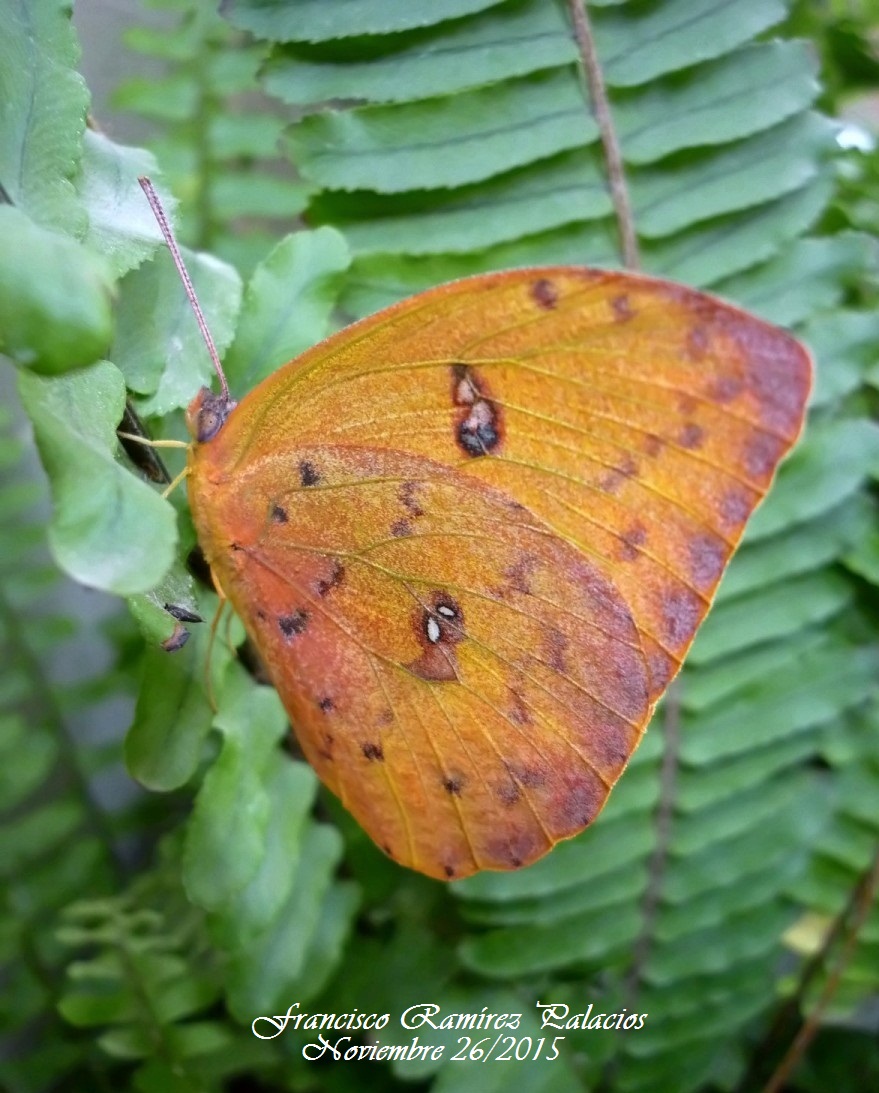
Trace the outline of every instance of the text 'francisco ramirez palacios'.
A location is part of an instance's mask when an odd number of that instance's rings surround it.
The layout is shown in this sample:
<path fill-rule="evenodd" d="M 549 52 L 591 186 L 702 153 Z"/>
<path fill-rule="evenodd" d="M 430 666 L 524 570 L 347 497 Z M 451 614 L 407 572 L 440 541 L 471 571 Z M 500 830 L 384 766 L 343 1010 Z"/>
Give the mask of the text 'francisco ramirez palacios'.
<path fill-rule="evenodd" d="M 567 1033 L 588 1030 L 635 1030 L 642 1029 L 649 1014 L 598 1011 L 593 1002 L 578 1012 L 566 1003 L 535 1003 L 536 1014 L 527 1020 L 528 1034 L 521 1028 L 525 1013 L 491 1012 L 487 1005 L 478 1012 L 444 1012 L 437 1003 L 419 1003 L 406 1008 L 393 1025 L 389 1013 L 368 1013 L 357 1010 L 341 1013 L 305 1013 L 298 1002 L 291 1005 L 285 1014 L 256 1017 L 251 1024 L 254 1035 L 261 1039 L 273 1039 L 289 1028 L 318 1035 L 316 1039 L 309 1037 L 300 1050 L 308 1061 L 400 1061 L 404 1060 L 505 1061 L 558 1058 Z M 404 1030 L 418 1030 L 419 1034 L 402 1041 L 396 1034 L 396 1023 Z M 431 1032 L 466 1032 L 459 1037 L 432 1037 Z M 376 1033 L 392 1025 L 384 1042 Z M 535 1028 L 545 1035 L 530 1034 Z"/>

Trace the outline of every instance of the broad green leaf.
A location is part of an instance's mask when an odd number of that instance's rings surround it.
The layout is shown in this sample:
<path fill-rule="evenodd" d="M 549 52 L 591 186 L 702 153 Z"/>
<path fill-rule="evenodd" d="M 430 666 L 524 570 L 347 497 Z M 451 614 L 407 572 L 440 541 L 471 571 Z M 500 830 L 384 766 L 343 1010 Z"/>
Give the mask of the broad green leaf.
<path fill-rule="evenodd" d="M 166 609 L 168 604 L 199 616 L 199 607 L 196 601 L 193 577 L 178 558 L 161 583 L 147 592 L 129 599 L 129 608 L 137 621 L 145 640 L 152 645 L 158 645 L 170 639 L 174 633 L 178 620 Z M 197 626 L 197 623 L 186 623 L 187 627 Z"/>
<path fill-rule="evenodd" d="M 148 646 L 144 653 L 142 677 L 133 722 L 125 741 L 125 761 L 130 774 L 149 789 L 161 791 L 174 790 L 189 781 L 202 757 L 202 749 L 213 719 L 203 680 L 205 643 L 199 641 L 197 649 L 169 653 L 160 648 Z"/>
<path fill-rule="evenodd" d="M 241 217 L 275 217 L 281 219 L 290 219 L 299 215 L 306 207 L 310 190 L 306 184 L 268 175 L 254 173 L 250 168 L 237 170 L 229 165 L 212 183 L 211 197 L 216 214 L 226 222 Z"/>
<path fill-rule="evenodd" d="M 866 266 L 868 259 L 868 239 L 854 234 L 840 234 L 835 236 L 800 240 L 782 253 L 775 260 L 716 286 L 719 293 L 735 300 L 743 307 L 777 324 L 791 326 L 813 316 L 817 311 L 837 305 L 843 294 L 845 277 Z"/>
<path fill-rule="evenodd" d="M 801 843 L 804 834 L 813 830 L 807 817 L 804 832 L 798 835 L 796 831 L 797 817 L 792 809 L 780 815 L 777 822 L 777 838 L 767 842 L 765 829 L 755 828 L 718 846 L 710 847 L 698 856 L 683 860 L 669 859 L 663 882 L 663 900 L 675 905 L 684 905 L 730 883 L 730 878 L 746 878 L 772 868 L 781 869 L 790 858 L 793 849 Z M 816 801 L 812 816 L 820 818 L 825 814 Z M 784 781 L 778 780 L 767 786 L 767 792 L 774 792 Z"/>
<path fill-rule="evenodd" d="M 695 713 L 731 698 L 739 691 L 784 667 L 794 658 L 818 647 L 827 640 L 820 628 L 805 630 L 790 637 L 753 646 L 739 653 L 724 657 L 713 663 L 696 667 L 687 662 L 681 693 L 681 701 L 684 708 Z"/>
<path fill-rule="evenodd" d="M 421 26 L 429 26 L 444 20 L 459 18 L 498 4 L 502 0 L 410 0 L 403 6 L 396 0 L 334 0 L 331 4 L 324 0 L 297 0 L 297 4 L 280 6 L 268 0 L 223 0 L 220 11 L 234 25 L 260 36 L 275 40 L 320 41 L 352 36 L 384 34 Z"/>
<path fill-rule="evenodd" d="M 649 238 L 671 235 L 698 222 L 745 208 L 757 206 L 803 187 L 818 174 L 818 155 L 829 148 L 834 130 L 830 123 L 814 114 L 802 114 L 771 129 L 717 152 L 705 153 L 697 159 L 689 160 L 676 171 L 666 167 L 648 168 L 632 174 L 631 187 L 636 220 L 640 233 Z"/>
<path fill-rule="evenodd" d="M 816 520 L 780 530 L 776 535 L 745 543 L 735 555 L 721 583 L 715 603 L 721 604 L 744 593 L 771 586 L 781 579 L 813 571 L 841 557 L 850 546 L 859 542 L 869 533 L 874 517 L 865 498 L 857 496 L 835 508 L 832 513 L 820 515 Z"/>
<path fill-rule="evenodd" d="M 681 753 L 685 761 L 699 765 L 775 742 L 829 721 L 876 692 L 879 667 L 879 650 L 868 646 L 846 648 L 842 646 L 827 652 L 817 651 L 743 690 L 719 709 L 706 711 L 701 717 L 699 731 L 687 734 L 682 741 Z"/>
<path fill-rule="evenodd" d="M 298 870 L 306 824 L 316 794 L 317 780 L 311 768 L 303 763 L 290 761 L 287 756 L 279 753 L 274 770 L 266 785 L 269 801 L 269 816 L 266 852 L 254 876 L 222 912 L 222 933 L 228 948 L 242 948 L 273 922 L 289 895 Z"/>
<path fill-rule="evenodd" d="M 286 719 L 275 691 L 255 685 L 239 671 L 228 677 L 228 688 L 222 693 L 216 725 L 224 737 L 219 756 L 206 774 L 187 828 L 183 856 L 183 880 L 189 898 L 199 906 L 215 910 L 221 908 L 253 878 L 267 852 L 267 830 L 270 814 L 270 799 L 264 780 L 267 765 L 286 726 Z"/>
<path fill-rule="evenodd" d="M 879 427 L 865 419 L 854 418 L 849 420 L 838 420 L 811 427 L 780 470 L 769 500 L 758 510 L 748 527 L 746 541 L 751 543 L 826 512 L 854 494 L 879 467 Z"/>
<path fill-rule="evenodd" d="M 771 794 L 766 792 L 766 785 L 762 782 L 742 790 L 736 797 L 723 799 L 693 812 L 677 817 L 668 845 L 669 853 L 680 861 L 699 853 L 716 844 L 738 837 L 744 833 L 761 827 L 765 829 L 774 827 L 779 814 L 790 809 L 811 790 L 812 776 L 804 773 L 797 778 L 789 778 Z"/>
<path fill-rule="evenodd" d="M 290 998 L 296 995 L 295 986 L 301 973 L 311 941 L 318 928 L 324 902 L 342 851 L 341 837 L 336 829 L 322 824 L 312 824 L 305 833 L 298 867 L 286 905 L 277 916 L 272 928 L 258 937 L 249 948 L 232 956 L 227 987 L 231 1010 L 242 1019 L 250 1022 L 254 1015 L 285 1012 Z"/>
<path fill-rule="evenodd" d="M 550 900 L 539 897 L 501 903 L 468 901 L 462 902 L 462 913 L 467 921 L 479 925 L 505 926 L 524 925 L 545 925 L 603 907 L 630 903 L 638 898 L 647 883 L 647 859 L 642 862 L 631 864 L 624 870 L 613 871 L 603 876 L 598 884 L 591 878 L 573 888 L 555 893 Z"/>
<path fill-rule="evenodd" d="M 589 962 L 605 968 L 627 951 L 637 936 L 641 915 L 636 905 L 622 906 L 585 913 L 570 922 L 543 927 L 528 927 L 522 930 L 513 928 L 494 931 L 465 940 L 460 949 L 460 957 L 465 967 L 482 975 L 509 979 L 546 972 L 575 963 Z"/>
<path fill-rule="evenodd" d="M 307 116 L 290 131 L 290 155 L 306 178 L 325 187 L 343 189 L 366 188 L 389 194 L 418 188 L 431 189 L 467 184 L 589 142 L 598 134 L 595 121 L 585 112 L 583 92 L 568 72 L 558 70 L 452 96 L 396 106 L 369 106 L 354 110 Z"/>
<path fill-rule="evenodd" d="M 349 880 L 334 883 L 327 893 L 322 906 L 320 916 L 301 967 L 297 989 L 297 997 L 306 1000 L 320 993 L 336 971 L 346 953 L 346 945 L 360 901 L 359 887 Z"/>
<path fill-rule="evenodd" d="M 78 48 L 70 19 L 71 5 L 68 0 L 43 0 L 39 3 L 24 3 L 19 0 L 0 0 L 0 118 L 0 183 L 13 204 L 39 224 L 81 237 L 88 219 L 71 183 L 78 169 L 89 98 L 83 77 L 76 71 Z M 7 250 L 7 235 L 5 229 L 0 235 Z"/>
<path fill-rule="evenodd" d="M 688 656 L 689 661 L 694 667 L 714 661 L 755 645 L 775 639 L 791 637 L 804 628 L 825 623 L 853 601 L 855 591 L 850 581 L 836 573 L 825 570 L 788 580 L 779 579 L 773 586 L 740 596 L 716 606 L 700 631 Z"/>
<path fill-rule="evenodd" d="M 810 408 L 825 407 L 839 401 L 856 389 L 866 377 L 870 365 L 874 363 L 876 355 L 876 345 L 879 340 L 879 321 L 873 313 L 840 309 L 816 317 L 807 323 L 800 335 L 811 351 L 816 362 L 815 383 L 810 402 Z"/>
<path fill-rule="evenodd" d="M 776 904 L 764 909 L 760 916 L 748 913 L 727 919 L 723 924 L 700 931 L 693 931 L 689 937 L 687 946 L 682 946 L 654 949 L 650 963 L 650 978 L 656 984 L 676 982 L 689 975 L 703 975 L 720 971 L 763 954 L 770 954 L 777 948 L 779 936 L 790 920 L 790 910 Z"/>
<path fill-rule="evenodd" d="M 729 0 L 720 6 L 713 0 L 666 0 L 660 4 L 643 5 L 626 3 L 594 15 L 596 41 L 606 80 L 613 87 L 637 86 L 670 72 L 677 72 L 699 62 L 723 55 L 783 19 L 787 15 L 782 0 Z"/>
<path fill-rule="evenodd" d="M 54 511 L 49 533 L 50 546 L 59 565 L 79 582 L 126 596 L 148 590 L 162 579 L 172 563 L 176 538 L 176 524 L 173 507 L 154 490 L 114 460 L 117 444 L 115 432 L 125 404 L 125 386 L 122 376 L 112 364 L 101 362 L 58 379 L 47 379 L 24 373 L 19 376 L 19 391 L 33 425 L 40 454 L 50 480 Z"/>
<path fill-rule="evenodd" d="M 651 84 L 614 104 L 613 112 L 626 162 L 633 165 L 651 163 L 683 148 L 723 144 L 769 128 L 809 106 L 819 91 L 813 56 L 803 44 L 777 41 L 749 45 L 666 81 Z"/>
<path fill-rule="evenodd" d="M 138 182 L 140 176 L 156 176 L 158 166 L 153 156 L 144 150 L 116 144 L 103 135 L 89 130 L 85 135 L 82 175 L 79 184 L 80 193 L 90 219 L 84 241 L 108 260 L 116 279 L 137 266 L 162 243 L 162 236 L 146 198 Z M 170 193 L 158 186 L 160 198 L 169 218 L 173 216 L 176 202 Z"/>
<path fill-rule="evenodd" d="M 783 864 L 748 876 L 746 883 L 741 883 L 745 878 L 737 877 L 737 882 L 707 892 L 685 904 L 664 906 L 657 921 L 655 936 L 658 943 L 681 942 L 692 932 L 719 926 L 728 917 L 747 911 L 759 914 L 762 907 L 770 905 L 778 899 L 787 883 L 802 868 L 800 855 L 791 854 Z"/>
<path fill-rule="evenodd" d="M 90 364 L 106 353 L 112 336 L 111 296 L 113 290 L 108 268 L 101 258 L 67 235 L 39 226 L 16 207 L 0 204 L 0 342 L 0 350 L 37 372 L 55 374 Z"/>
<path fill-rule="evenodd" d="M 321 228 L 313 232 L 302 231 L 285 237 L 256 269 L 247 288 L 235 340 L 226 357 L 225 366 L 230 383 L 239 393 L 245 393 L 273 371 L 327 335 L 329 321 L 349 258 L 344 238 L 331 228 Z"/>
<path fill-rule="evenodd" d="M 651 272 L 716 292 L 741 304 L 736 291 L 747 288 L 747 274 L 741 273 L 787 252 L 792 240 L 812 225 L 827 203 L 833 188 L 831 179 L 824 174 L 795 192 L 760 206 L 688 228 L 674 236 L 644 247 L 645 265 Z M 723 279 L 740 273 L 741 279 L 728 288 Z"/>
<path fill-rule="evenodd" d="M 351 59 L 347 43 L 341 42 L 334 57 L 326 58 L 326 45 L 317 50 L 302 45 L 276 49 L 264 69 L 265 89 L 286 102 L 299 106 L 337 99 L 367 100 L 374 102 L 412 101 L 438 95 L 447 95 L 478 84 L 487 84 L 577 61 L 578 54 L 570 28 L 557 4 L 536 0 L 525 3 L 497 5 L 467 19 L 400 34 L 383 40 L 378 54 L 366 60 Z"/>
<path fill-rule="evenodd" d="M 598 151 L 594 148 L 565 153 L 546 161 L 505 174 L 495 179 L 442 192 L 427 191 L 403 195 L 375 195 L 367 191 L 350 194 L 329 194 L 313 202 L 313 215 L 320 221 L 339 225 L 356 254 L 383 252 L 414 255 L 466 253 L 554 228 L 562 224 L 607 217 L 612 207 Z"/>
<path fill-rule="evenodd" d="M 152 261 L 129 273 L 120 284 L 116 338 L 110 354 L 124 374 L 128 388 L 142 397 L 137 408 L 142 415 L 162 414 L 187 405 L 202 385 L 209 386 L 215 378 L 212 365 L 184 289 L 170 256 L 163 247 Z M 232 267 L 206 254 L 183 250 L 183 254 L 210 331 L 220 354 L 231 340 L 241 297 L 241 279 Z"/>

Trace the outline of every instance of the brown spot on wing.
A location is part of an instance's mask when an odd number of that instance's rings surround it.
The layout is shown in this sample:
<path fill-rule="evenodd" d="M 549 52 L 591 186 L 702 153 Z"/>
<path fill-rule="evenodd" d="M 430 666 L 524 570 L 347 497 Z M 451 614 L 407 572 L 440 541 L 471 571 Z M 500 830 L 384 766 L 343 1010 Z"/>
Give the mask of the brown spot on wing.
<path fill-rule="evenodd" d="M 719 517 L 722 528 L 730 534 L 736 534 L 740 531 L 758 500 L 758 495 L 739 486 L 734 486 L 727 489 L 720 498 Z"/>
<path fill-rule="evenodd" d="M 321 480 L 321 476 L 311 461 L 301 460 L 298 465 L 299 477 L 301 486 L 308 487 L 318 484 Z"/>
<path fill-rule="evenodd" d="M 420 483 L 411 480 L 402 483 L 398 491 L 398 495 L 401 502 L 409 515 L 416 518 L 425 515 L 418 501 L 418 494 L 420 487 Z"/>
<path fill-rule="evenodd" d="M 333 589 L 341 584 L 345 575 L 345 569 L 341 562 L 337 559 L 333 559 L 329 575 L 328 577 L 318 580 L 316 587 L 319 596 L 324 597 Z"/>
<path fill-rule="evenodd" d="M 636 313 L 627 294 L 623 293 L 612 298 L 611 305 L 614 315 L 614 317 L 617 321 L 624 322 L 631 320 Z"/>
<path fill-rule="evenodd" d="M 692 590 L 681 584 L 665 584 L 660 593 L 663 630 L 663 637 L 673 651 L 689 643 L 705 611 L 704 603 Z"/>
<path fill-rule="evenodd" d="M 491 454 L 501 446 L 503 431 L 502 410 L 492 399 L 484 380 L 469 365 L 458 363 L 451 366 L 453 404 L 461 410 L 455 424 L 455 440 L 466 455 L 474 458 Z"/>
<path fill-rule="evenodd" d="M 450 774 L 442 779 L 442 785 L 446 792 L 451 796 L 461 796 L 466 780 L 461 774 Z"/>
<path fill-rule="evenodd" d="M 645 437 L 643 443 L 643 450 L 649 457 L 654 458 L 661 452 L 664 446 L 664 441 L 658 436 L 649 432 Z"/>
<path fill-rule="evenodd" d="M 704 431 L 699 425 L 693 422 L 688 422 L 682 429 L 678 437 L 678 442 L 681 447 L 691 450 L 696 450 L 702 447 L 704 439 Z"/>
<path fill-rule="evenodd" d="M 718 537 L 708 532 L 694 535 L 689 542 L 690 576 L 697 588 L 705 593 L 710 592 L 719 580 L 730 552 L 728 546 Z"/>
<path fill-rule="evenodd" d="M 647 530 L 640 522 L 635 522 L 620 535 L 620 547 L 618 553 L 620 560 L 633 561 L 640 555 L 640 547 L 647 541 Z"/>
<path fill-rule="evenodd" d="M 401 538 L 412 535 L 412 528 L 410 522 L 404 519 L 398 519 L 391 526 L 391 536 Z"/>
<path fill-rule="evenodd" d="M 367 742 L 360 745 L 363 754 L 368 761 L 384 762 L 384 753 L 381 745 L 374 742 Z"/>
<path fill-rule="evenodd" d="M 782 455 L 786 449 L 786 445 L 783 440 L 771 434 L 763 432 L 756 432 L 750 436 L 747 442 L 745 452 L 745 464 L 749 474 L 762 485 L 768 484 Z"/>
<path fill-rule="evenodd" d="M 533 299 L 541 308 L 548 309 L 554 309 L 557 305 L 559 297 L 558 290 L 555 284 L 550 279 L 542 278 L 534 282 L 531 288 L 531 294 Z"/>
<path fill-rule="evenodd" d="M 569 670 L 565 657 L 569 644 L 569 640 L 566 635 L 556 628 L 549 627 L 544 630 L 544 655 L 547 665 L 561 674 L 567 674 Z"/>
<path fill-rule="evenodd" d="M 292 639 L 301 634 L 306 630 L 309 616 L 306 610 L 299 608 L 290 614 L 278 617 L 278 625 L 282 633 L 287 640 Z"/>

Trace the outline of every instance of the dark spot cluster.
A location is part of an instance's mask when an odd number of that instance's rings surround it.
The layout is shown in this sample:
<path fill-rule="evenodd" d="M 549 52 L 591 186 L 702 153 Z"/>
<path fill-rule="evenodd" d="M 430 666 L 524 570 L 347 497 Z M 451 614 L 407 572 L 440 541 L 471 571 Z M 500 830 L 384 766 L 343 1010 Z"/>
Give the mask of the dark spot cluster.
<path fill-rule="evenodd" d="M 279 503 L 274 503 L 271 508 L 270 517 L 273 523 L 280 524 L 286 524 L 289 518 L 286 510 Z"/>
<path fill-rule="evenodd" d="M 621 543 L 619 554 L 621 560 L 632 561 L 640 555 L 640 548 L 645 542 L 647 538 L 647 531 L 641 523 L 635 523 L 620 535 Z"/>
<path fill-rule="evenodd" d="M 398 491 L 398 496 L 400 501 L 410 517 L 418 518 L 424 515 L 424 511 L 421 506 L 418 500 L 418 493 L 420 486 L 418 482 L 410 480 L 402 483 Z"/>
<path fill-rule="evenodd" d="M 703 591 L 710 590 L 720 578 L 728 556 L 728 548 L 722 539 L 711 534 L 695 534 L 688 543 L 690 560 L 690 573 L 696 587 Z"/>
<path fill-rule="evenodd" d="M 334 559 L 332 565 L 330 573 L 328 577 L 319 579 L 316 585 L 316 589 L 319 596 L 323 597 L 327 596 L 330 591 L 339 585 L 343 581 L 345 574 L 345 568 L 338 559 Z"/>
<path fill-rule="evenodd" d="M 289 614 L 278 617 L 278 626 L 285 638 L 289 640 L 303 633 L 307 627 L 309 617 L 308 612 L 300 608 Z"/>
<path fill-rule="evenodd" d="M 511 698 L 507 713 L 508 718 L 513 725 L 520 726 L 527 726 L 533 723 L 531 712 L 526 703 L 521 693 L 515 690 L 511 690 Z"/>
<path fill-rule="evenodd" d="M 613 495 L 617 493 L 624 482 L 631 478 L 637 477 L 639 470 L 638 465 L 630 455 L 625 455 L 617 466 L 612 467 L 599 480 L 598 485 L 600 489 Z"/>
<path fill-rule="evenodd" d="M 361 745 L 362 752 L 366 759 L 373 762 L 384 762 L 384 757 L 383 749 L 380 744 L 373 742 L 366 742 Z"/>
<path fill-rule="evenodd" d="M 611 301 L 611 306 L 616 320 L 620 322 L 630 321 L 636 313 L 632 306 L 627 294 L 623 293 L 615 297 Z"/>
<path fill-rule="evenodd" d="M 299 462 L 298 468 L 301 487 L 310 487 L 320 483 L 321 479 L 321 475 L 311 461 L 303 460 Z"/>
<path fill-rule="evenodd" d="M 461 774 L 454 774 L 446 776 L 442 780 L 442 785 L 444 790 L 451 796 L 461 796 L 462 791 L 466 780 Z"/>
<path fill-rule="evenodd" d="M 490 454 L 499 447 L 502 437 L 502 424 L 500 407 L 490 398 L 484 384 L 472 368 L 464 364 L 454 364 L 452 368 L 452 397 L 454 405 L 461 409 L 456 426 L 456 441 L 466 455 L 474 458 Z"/>
<path fill-rule="evenodd" d="M 699 425 L 693 422 L 688 422 L 682 429 L 678 438 L 679 444 L 684 448 L 690 450 L 695 450 L 701 448 L 704 440 L 704 431 Z"/>
<path fill-rule="evenodd" d="M 328 696 L 322 696 L 318 702 L 319 708 L 325 713 L 331 713 L 335 708 L 335 704 L 332 698 Z"/>
<path fill-rule="evenodd" d="M 557 286 L 550 280 L 546 278 L 540 278 L 533 283 L 531 287 L 531 296 L 538 306 L 544 309 L 549 310 L 555 309 L 558 303 L 559 297 Z"/>
<path fill-rule="evenodd" d="M 569 644 L 569 640 L 563 632 L 553 627 L 548 627 L 544 633 L 544 653 L 547 665 L 557 672 L 563 674 L 567 674 L 568 668 L 565 657 Z"/>
<path fill-rule="evenodd" d="M 538 568 L 538 561 L 533 555 L 523 552 L 512 565 L 508 566 L 504 571 L 504 576 L 508 583 L 508 587 L 512 590 L 523 595 L 532 595 L 531 578 Z"/>

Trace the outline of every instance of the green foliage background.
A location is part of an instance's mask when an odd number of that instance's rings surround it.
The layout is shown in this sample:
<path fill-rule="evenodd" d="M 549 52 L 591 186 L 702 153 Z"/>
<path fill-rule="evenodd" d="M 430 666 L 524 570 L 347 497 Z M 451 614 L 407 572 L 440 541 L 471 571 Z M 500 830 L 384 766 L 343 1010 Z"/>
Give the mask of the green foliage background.
<path fill-rule="evenodd" d="M 849 924 L 879 843 L 876 587 L 879 582 L 876 269 L 877 153 L 842 151 L 830 115 L 876 78 L 874 4 L 805 4 L 788 13 L 780 0 L 591 0 L 590 13 L 624 158 L 645 269 L 711 290 L 801 334 L 815 354 L 818 375 L 806 434 L 752 524 L 677 687 L 595 826 L 527 871 L 439 886 L 387 862 L 282 745 L 288 730 L 274 692 L 255 683 L 222 645 L 210 664 L 220 712 L 214 717 L 204 695 L 205 627 L 176 655 L 160 650 L 176 624 L 162 608 L 169 601 L 212 616 L 214 605 L 183 565 L 194 537 L 180 496 L 164 502 L 115 440 L 127 393 L 155 437 L 183 437 L 181 409 L 211 373 L 194 322 L 135 178 L 151 173 L 190 250 L 186 258 L 235 391 L 241 392 L 339 323 L 450 277 L 514 265 L 557 262 L 620 265 L 602 148 L 561 0 L 228 0 L 221 19 L 202 5 L 162 0 L 168 30 L 137 29 L 128 46 L 163 63 L 164 77 L 120 86 L 117 103 L 157 123 L 152 151 L 123 147 L 86 123 L 89 101 L 65 0 L 0 0 L 0 334 L 52 495 L 34 485 L 31 436 L 8 406 L 0 416 L 0 754 L 0 835 L 3 1088 L 10 1090 L 373 1090 L 758 1090 L 821 992 L 842 949 L 847 958 L 815 1042 L 788 1089 L 874 1089 L 878 1083 L 879 915 L 873 905 L 855 935 Z M 311 1012 L 390 1011 L 382 1043 L 409 1042 L 395 1018 L 414 1002 L 436 1001 L 446 1011 L 527 1013 L 518 1035 L 538 1037 L 536 1000 L 650 1014 L 638 1032 L 569 1031 L 555 1062 L 449 1062 L 458 1033 L 429 1035 L 451 1045 L 440 1063 L 305 1063 L 300 1032 L 258 1041 L 249 1022 L 298 1002 Z M 67 579 L 129 599 L 131 614 L 95 621 L 71 609 Z M 76 658 L 86 643 L 101 651 L 97 663 Z M 843 941 L 821 948 L 834 922 Z"/>

